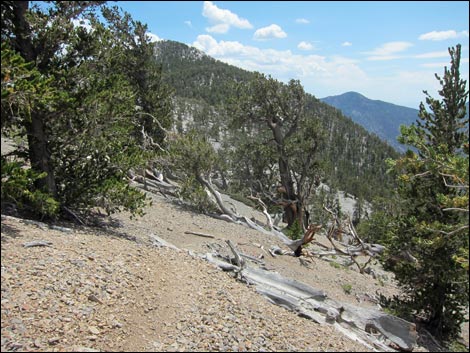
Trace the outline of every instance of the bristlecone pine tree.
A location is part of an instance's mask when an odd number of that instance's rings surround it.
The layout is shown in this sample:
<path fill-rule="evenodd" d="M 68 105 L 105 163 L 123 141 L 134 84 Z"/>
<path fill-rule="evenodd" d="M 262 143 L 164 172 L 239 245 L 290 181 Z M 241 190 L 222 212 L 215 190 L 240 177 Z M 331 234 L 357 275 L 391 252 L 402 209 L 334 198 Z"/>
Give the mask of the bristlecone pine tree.
<path fill-rule="evenodd" d="M 445 67 L 443 79 L 436 74 L 442 88 L 439 92 L 440 100 L 434 99 L 425 91 L 428 111 L 423 103 L 420 104 L 419 120 L 414 125 L 401 127 L 400 142 L 415 147 L 417 152 L 408 151 L 402 158 L 391 162 L 398 179 L 401 212 L 396 219 L 397 227 L 394 232 L 390 253 L 397 255 L 407 252 L 408 261 L 400 261 L 394 268 L 396 277 L 407 296 L 394 302 L 423 322 L 430 332 L 443 341 L 455 339 L 459 335 L 469 297 L 468 262 L 468 212 L 469 170 L 468 118 L 466 114 L 466 102 L 468 97 L 467 82 L 461 79 L 459 71 L 461 46 L 457 44 L 456 48 L 448 48 L 451 59 L 451 68 Z"/>

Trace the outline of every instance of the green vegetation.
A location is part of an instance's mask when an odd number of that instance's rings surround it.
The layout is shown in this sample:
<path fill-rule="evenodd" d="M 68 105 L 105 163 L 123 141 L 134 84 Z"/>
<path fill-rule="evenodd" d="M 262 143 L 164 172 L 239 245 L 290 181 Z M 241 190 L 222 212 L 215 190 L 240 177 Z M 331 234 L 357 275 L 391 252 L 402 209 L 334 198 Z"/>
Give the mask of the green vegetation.
<path fill-rule="evenodd" d="M 342 287 L 343 291 L 347 294 L 351 294 L 352 290 L 352 285 L 350 284 L 343 284 Z"/>
<path fill-rule="evenodd" d="M 196 209 L 202 212 L 216 212 L 218 208 L 214 201 L 210 199 L 206 189 L 209 183 L 207 181 L 218 160 L 216 153 L 210 143 L 203 137 L 193 130 L 188 132 L 184 135 L 180 135 L 171 140 L 168 145 L 169 155 L 166 157 L 175 174 L 182 182 L 182 198 L 193 204 Z"/>
<path fill-rule="evenodd" d="M 344 270 L 344 266 L 343 266 L 336 262 L 329 262 L 329 264 L 332 268 L 333 267 L 337 269 L 339 269 L 343 268 Z"/>
<path fill-rule="evenodd" d="M 304 232 L 297 219 L 295 221 L 294 219 L 293 225 L 285 230 L 286 235 L 290 238 L 294 240 L 302 238 L 304 234 Z"/>
<path fill-rule="evenodd" d="M 154 47 L 146 37 L 146 27 L 115 9 L 92 2 L 63 2 L 49 3 L 47 10 L 36 6 L 29 8 L 29 2 L 4 1 L 1 6 L 2 16 L 2 134 L 24 138 L 28 143 L 26 152 L 16 150 L 10 158 L 24 161 L 24 166 L 32 171 L 21 172 L 13 165 L 2 164 L 2 201 L 13 202 L 42 216 L 53 216 L 87 213 L 95 207 L 100 207 L 111 213 L 124 209 L 136 214 L 140 213 L 145 203 L 144 194 L 128 186 L 127 171 L 144 165 L 154 156 L 158 145 L 164 141 L 164 128 L 170 125 L 170 109 L 169 92 L 161 82 L 161 73 L 153 55 Z M 90 28 L 72 23 L 78 16 L 89 23 Z M 97 14 L 100 10 L 103 19 L 100 23 Z"/>

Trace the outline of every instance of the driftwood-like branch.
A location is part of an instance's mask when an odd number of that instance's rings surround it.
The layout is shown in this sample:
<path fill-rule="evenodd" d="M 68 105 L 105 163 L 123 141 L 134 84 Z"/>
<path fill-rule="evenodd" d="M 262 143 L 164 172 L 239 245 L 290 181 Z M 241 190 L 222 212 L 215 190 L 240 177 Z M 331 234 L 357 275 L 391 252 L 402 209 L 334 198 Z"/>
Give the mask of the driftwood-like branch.
<path fill-rule="evenodd" d="M 230 240 L 226 240 L 226 242 L 230 248 L 235 257 L 235 259 L 236 265 L 241 269 L 238 271 L 242 271 L 245 266 L 246 265 L 244 260 L 236 249 L 232 242 Z"/>
<path fill-rule="evenodd" d="M 32 247 L 50 247 L 52 244 L 52 242 L 48 241 L 40 240 L 36 240 L 38 241 L 34 241 L 28 242 L 23 244 L 23 247 L 27 248 Z"/>
<path fill-rule="evenodd" d="M 296 249 L 294 250 L 294 254 L 296 257 L 300 257 L 302 253 L 302 246 L 306 245 L 311 242 L 313 241 L 315 233 L 322 228 L 322 226 L 318 224 L 310 224 L 307 229 L 299 243 Z"/>
<path fill-rule="evenodd" d="M 215 236 L 213 235 L 201 233 L 189 231 L 185 231 L 184 233 L 186 234 L 190 234 L 202 237 L 209 238 L 215 238 Z"/>
<path fill-rule="evenodd" d="M 280 274 L 249 266 L 239 270 L 239 268 L 209 256 L 205 258 L 225 270 L 228 270 L 227 265 L 237 272 L 241 272 L 242 278 L 248 283 L 256 286 L 256 290 L 267 298 L 270 302 L 295 312 L 300 316 L 314 321 L 320 324 L 328 323 L 336 329 L 352 339 L 361 343 L 371 350 L 390 351 L 396 351 L 396 348 L 403 351 L 412 351 L 416 345 L 417 337 L 415 325 L 399 318 L 376 310 L 357 307 L 346 303 L 341 303 L 328 298 L 326 294 L 304 283 L 284 277 Z M 377 338 L 374 332 L 378 332 L 385 340 Z M 233 247 L 232 251 L 236 254 L 237 252 Z"/>
<path fill-rule="evenodd" d="M 348 233 L 358 242 L 358 246 L 348 246 L 344 249 L 340 248 L 333 239 L 333 234 L 340 232 L 345 232 L 338 228 L 340 224 L 338 217 L 334 212 L 323 206 L 326 211 L 332 215 L 332 224 L 327 233 L 327 238 L 331 244 L 334 250 L 328 253 L 327 252 L 319 253 L 314 253 L 322 256 L 327 255 L 340 255 L 349 256 L 352 263 L 356 264 L 361 274 L 365 271 L 372 258 L 381 253 L 385 249 L 382 245 L 365 243 L 359 236 L 350 218 L 348 221 L 347 229 L 350 231 Z M 370 257 L 362 266 L 355 258 L 360 255 L 365 255 Z"/>
<path fill-rule="evenodd" d="M 267 222 L 268 227 L 271 231 L 274 227 L 273 221 L 272 219 L 269 213 L 268 213 L 266 204 L 262 201 L 260 197 L 255 197 L 251 195 L 246 198 L 259 202 L 258 203 L 262 208 L 262 213 L 265 215 Z"/>
<path fill-rule="evenodd" d="M 74 212 L 65 206 L 62 206 L 63 210 L 65 211 L 73 217 L 79 224 L 84 225 L 86 224 L 81 220 L 81 218 L 77 216 Z"/>

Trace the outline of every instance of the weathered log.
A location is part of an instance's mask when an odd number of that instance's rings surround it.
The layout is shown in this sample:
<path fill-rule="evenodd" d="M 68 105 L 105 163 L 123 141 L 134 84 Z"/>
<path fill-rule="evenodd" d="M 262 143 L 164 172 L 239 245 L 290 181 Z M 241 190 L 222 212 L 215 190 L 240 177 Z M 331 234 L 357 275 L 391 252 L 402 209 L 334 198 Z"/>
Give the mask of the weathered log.
<path fill-rule="evenodd" d="M 379 332 L 396 345 L 402 350 L 411 352 L 416 345 L 417 338 L 416 325 L 400 318 L 376 310 L 361 308 L 348 304 L 343 304 L 344 310 L 341 314 L 341 320 L 350 324 L 352 323 L 357 327 L 368 333 L 373 333 L 374 330 Z"/>
<path fill-rule="evenodd" d="M 27 248 L 32 247 L 50 247 L 52 244 L 52 242 L 48 241 L 40 240 L 36 240 L 38 241 L 34 241 L 28 242 L 23 244 L 23 247 Z"/>
<path fill-rule="evenodd" d="M 206 253 L 203 258 L 207 260 L 208 262 L 213 264 L 215 265 L 224 271 L 230 271 L 239 272 L 240 268 L 237 266 L 218 259 L 214 257 L 212 253 Z"/>
<path fill-rule="evenodd" d="M 328 298 L 325 293 L 301 282 L 284 277 L 277 273 L 249 266 L 243 261 L 242 256 L 231 242 L 227 240 L 228 244 L 235 256 L 238 266 L 219 259 L 208 253 L 203 258 L 225 271 L 233 271 L 239 274 L 247 283 L 255 285 L 257 291 L 263 295 L 271 302 L 284 307 L 295 312 L 301 316 L 315 321 L 321 324 L 330 323 L 339 331 L 351 338 L 362 343 L 371 349 L 377 348 L 381 351 L 394 351 L 395 346 L 401 350 L 410 351 L 415 347 L 417 338 L 415 325 L 404 320 L 376 310 L 360 308 L 349 304 L 341 303 Z M 167 246 L 175 249 L 179 248 L 152 234 L 148 236 L 159 246 Z M 375 337 L 376 331 L 384 337 L 382 341 Z"/>
<path fill-rule="evenodd" d="M 226 240 L 226 242 L 230 248 L 233 253 L 235 257 L 236 265 L 240 268 L 240 272 L 244 268 L 246 264 L 244 260 L 241 256 L 238 251 L 230 240 Z"/>
<path fill-rule="evenodd" d="M 154 234 L 149 234 L 149 237 L 152 242 L 153 245 L 159 247 L 168 247 L 175 250 L 180 251 L 180 249 L 171 243 Z"/>

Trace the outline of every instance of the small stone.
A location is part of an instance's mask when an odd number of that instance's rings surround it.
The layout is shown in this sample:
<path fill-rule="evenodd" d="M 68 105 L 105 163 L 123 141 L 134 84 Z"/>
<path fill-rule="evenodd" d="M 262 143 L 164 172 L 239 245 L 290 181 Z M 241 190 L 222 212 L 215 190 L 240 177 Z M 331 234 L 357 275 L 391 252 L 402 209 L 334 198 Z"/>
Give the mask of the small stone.
<path fill-rule="evenodd" d="M 60 337 L 54 337 L 48 340 L 49 345 L 54 345 L 58 343 L 59 343 L 60 339 Z"/>
<path fill-rule="evenodd" d="M 88 329 L 90 330 L 88 331 L 94 335 L 97 335 L 101 332 L 94 326 L 90 326 Z"/>

